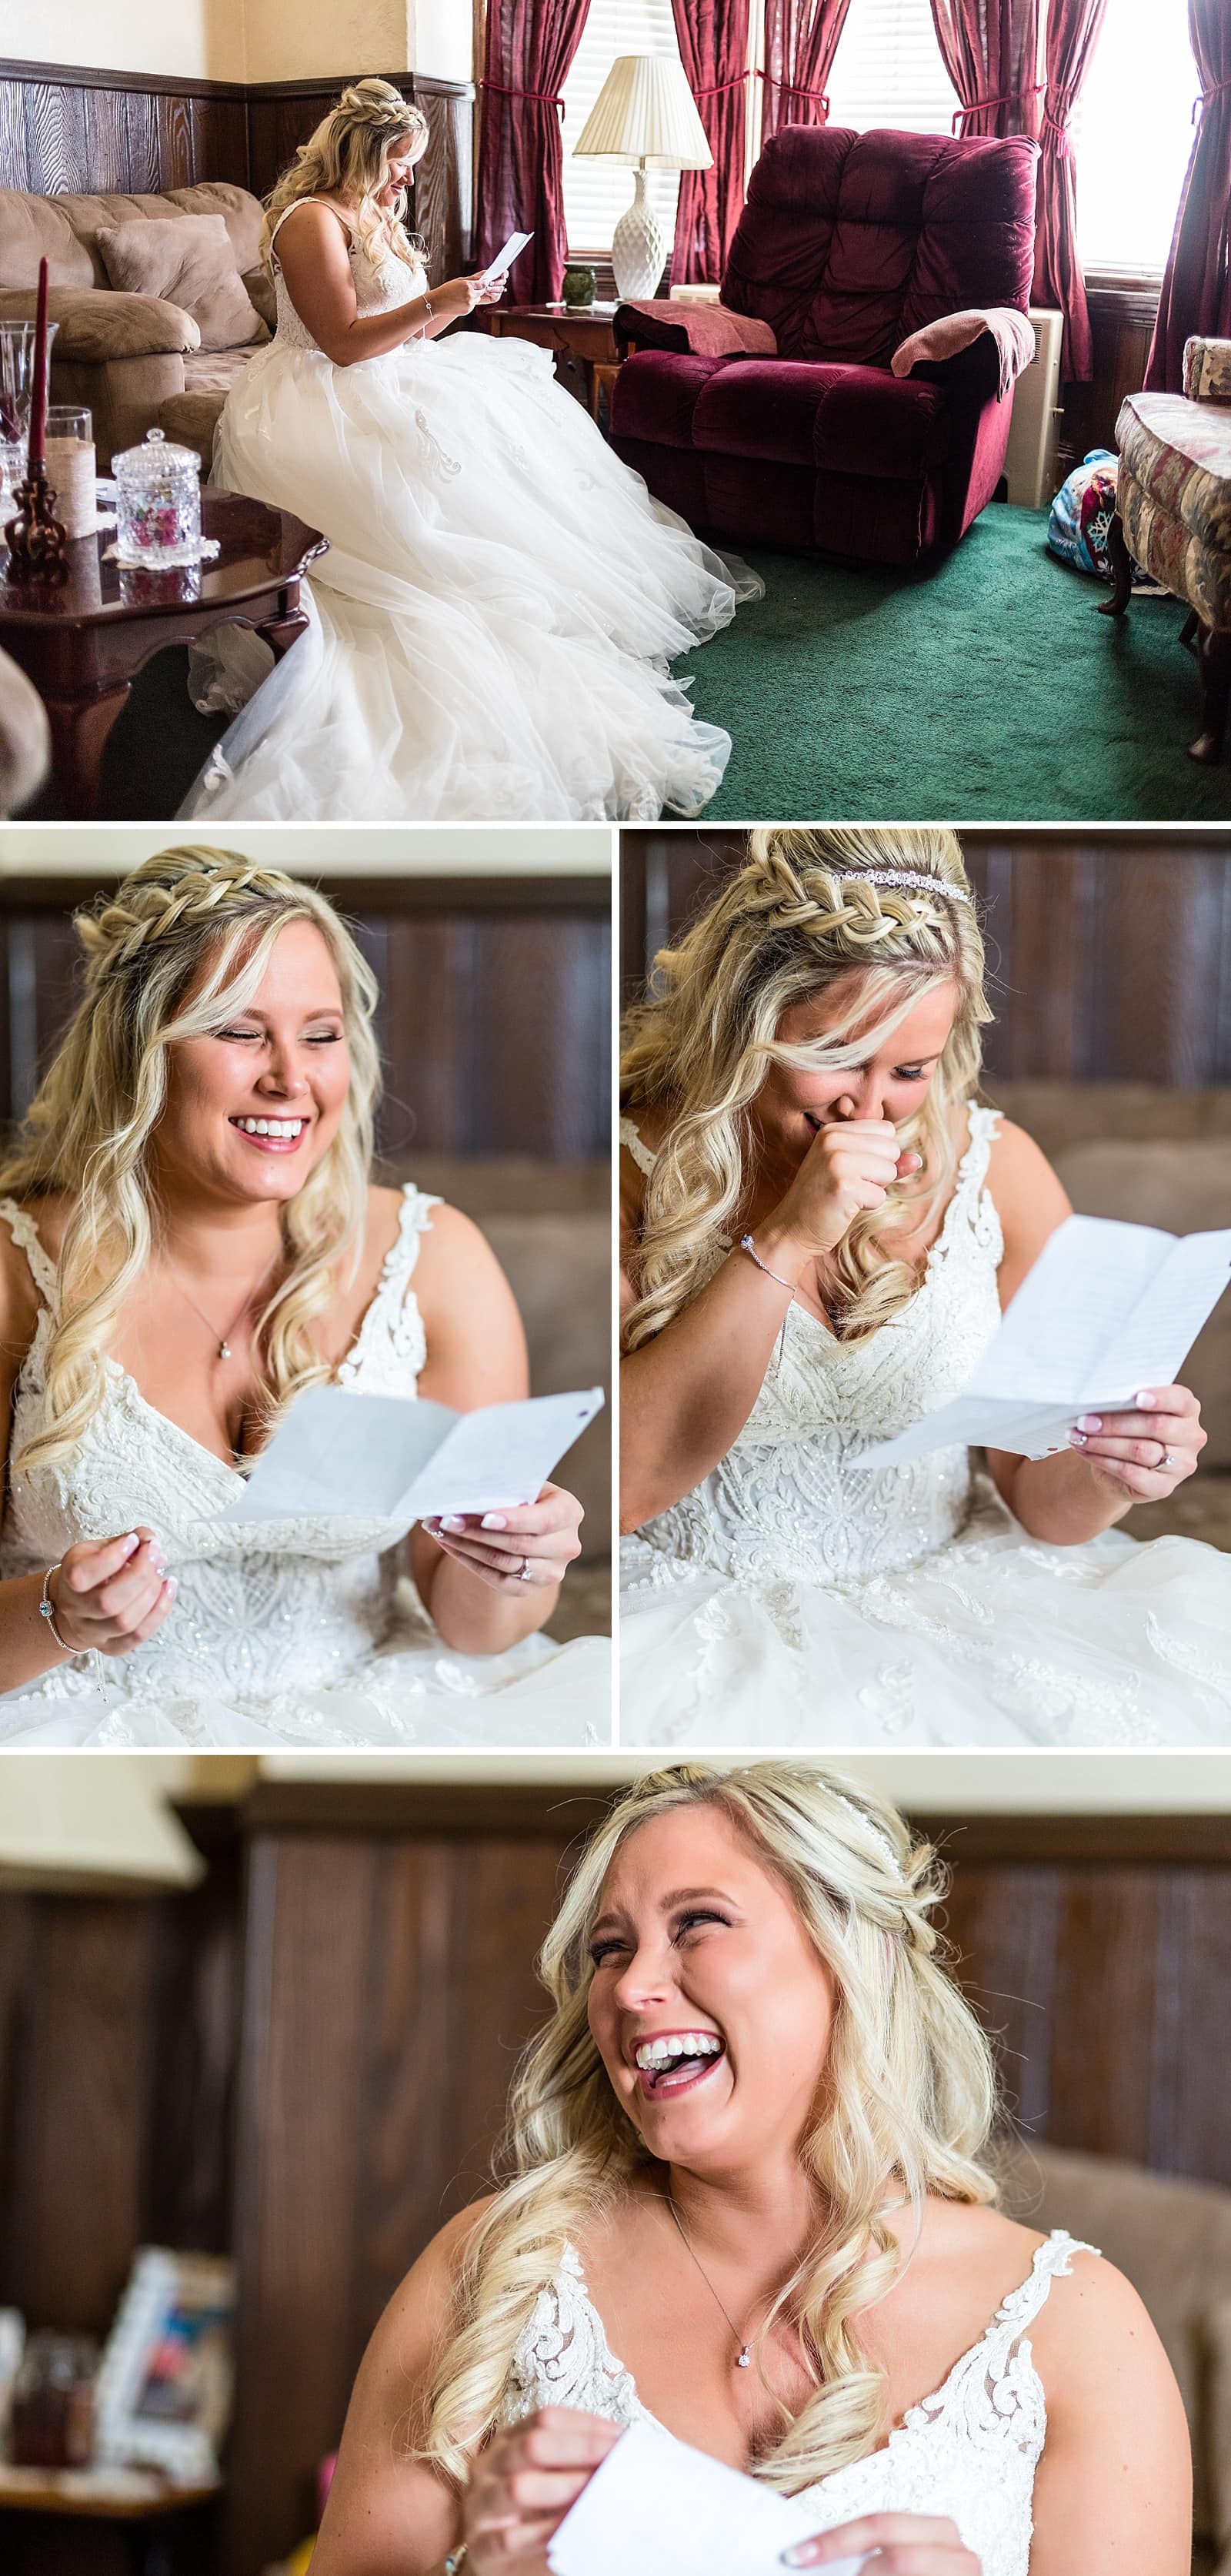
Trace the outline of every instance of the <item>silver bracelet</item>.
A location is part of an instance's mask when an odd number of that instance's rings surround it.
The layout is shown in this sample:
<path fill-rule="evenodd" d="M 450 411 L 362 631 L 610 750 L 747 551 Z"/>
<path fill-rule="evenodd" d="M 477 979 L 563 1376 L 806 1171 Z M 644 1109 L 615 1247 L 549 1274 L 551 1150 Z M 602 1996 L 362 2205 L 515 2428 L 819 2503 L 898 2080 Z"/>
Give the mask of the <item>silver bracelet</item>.
<path fill-rule="evenodd" d="M 467 2543 L 464 2541 L 446 2557 L 443 2563 L 443 2576 L 459 2576 L 468 2555 Z"/>
<path fill-rule="evenodd" d="M 53 1639 L 62 1652 L 72 1655 L 77 1651 L 61 1636 L 56 1624 L 54 1607 L 49 1594 L 49 1587 L 52 1575 L 61 1569 L 58 1564 L 48 1568 L 44 1575 L 40 1600 L 38 1606 L 39 1614 L 47 1624 Z"/>
<path fill-rule="evenodd" d="M 778 1284 L 788 1287 L 794 1297 L 796 1284 L 771 1269 L 761 1258 L 756 1249 L 752 1235 L 749 1233 L 739 1238 L 739 1248 L 747 1252 L 759 1269 Z"/>
<path fill-rule="evenodd" d="M 425 292 L 422 300 L 425 306 L 428 319 L 430 320 L 434 319 L 434 310 L 431 300 L 430 293 Z"/>

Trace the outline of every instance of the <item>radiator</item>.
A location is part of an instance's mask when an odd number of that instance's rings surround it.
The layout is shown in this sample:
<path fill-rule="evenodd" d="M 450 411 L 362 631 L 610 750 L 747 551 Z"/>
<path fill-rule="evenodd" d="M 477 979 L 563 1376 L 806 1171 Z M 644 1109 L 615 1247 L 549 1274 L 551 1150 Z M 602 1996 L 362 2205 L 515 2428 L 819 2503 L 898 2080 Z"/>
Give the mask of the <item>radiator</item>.
<path fill-rule="evenodd" d="M 1062 409 L 1060 379 L 1062 314 L 1049 308 L 1031 308 L 1029 318 L 1035 335 L 1036 359 L 1016 381 L 1006 463 L 1009 502 L 1036 509 L 1049 504 L 1057 488 L 1058 470 L 1056 459 Z"/>

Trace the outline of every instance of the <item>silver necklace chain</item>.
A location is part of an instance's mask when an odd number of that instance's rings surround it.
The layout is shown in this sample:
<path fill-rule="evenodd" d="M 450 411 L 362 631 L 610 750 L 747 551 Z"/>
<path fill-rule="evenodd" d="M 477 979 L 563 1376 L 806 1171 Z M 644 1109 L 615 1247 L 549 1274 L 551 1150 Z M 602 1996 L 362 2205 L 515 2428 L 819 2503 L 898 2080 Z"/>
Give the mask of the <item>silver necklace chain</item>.
<path fill-rule="evenodd" d="M 232 1356 L 230 1337 L 235 1331 L 252 1304 L 258 1291 L 265 1283 L 273 1266 L 272 1261 L 261 1277 L 247 1293 L 228 1330 L 220 1336 L 217 1327 L 201 1307 L 180 1275 L 175 1265 L 168 1259 L 167 1265 L 182 1294 L 218 1342 L 218 1359 L 225 1361 Z"/>
<path fill-rule="evenodd" d="M 723 2316 L 738 2349 L 735 2366 L 742 2369 L 751 2368 L 751 2353 L 748 2343 L 732 2319 L 699 2257 L 686 2231 L 669 2190 L 664 2196 L 682 2241 L 701 2277 Z"/>

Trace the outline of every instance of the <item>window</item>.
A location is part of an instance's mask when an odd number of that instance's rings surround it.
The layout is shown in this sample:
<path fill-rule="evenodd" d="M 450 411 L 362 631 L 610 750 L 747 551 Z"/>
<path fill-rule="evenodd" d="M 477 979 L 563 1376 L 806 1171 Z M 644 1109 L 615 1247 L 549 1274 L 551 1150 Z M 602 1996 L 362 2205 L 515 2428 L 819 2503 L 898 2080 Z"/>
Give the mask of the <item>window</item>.
<path fill-rule="evenodd" d="M 1187 0 L 1111 0 L 1071 125 L 1076 168 L 1078 236 L 1084 270 L 1100 276 L 1161 277 L 1168 256 L 1181 189 L 1193 140 L 1192 109 L 1201 84 L 1188 37 Z"/>
<path fill-rule="evenodd" d="M 839 41 L 828 83 L 831 124 L 863 130 L 880 126 L 920 132 L 949 133 L 959 102 L 946 73 L 936 35 L 929 0 L 853 0 Z"/>
<path fill-rule="evenodd" d="M 572 151 L 615 59 L 624 54 L 679 54 L 670 0 L 592 0 L 585 28 L 564 86 L 564 201 L 567 243 L 570 254 L 580 256 L 607 255 L 615 226 L 633 196 L 632 168 L 606 159 L 575 158 Z M 680 175 L 673 170 L 648 171 L 647 194 L 668 242 L 674 233 Z"/>

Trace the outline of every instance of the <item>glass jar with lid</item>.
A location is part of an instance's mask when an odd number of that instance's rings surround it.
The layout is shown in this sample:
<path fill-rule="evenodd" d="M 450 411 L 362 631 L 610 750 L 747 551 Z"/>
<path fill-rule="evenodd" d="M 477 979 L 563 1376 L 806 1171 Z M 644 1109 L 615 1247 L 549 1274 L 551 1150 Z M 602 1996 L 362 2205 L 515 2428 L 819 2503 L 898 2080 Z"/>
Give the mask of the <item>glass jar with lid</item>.
<path fill-rule="evenodd" d="M 112 461 L 118 495 L 116 556 L 120 562 L 170 566 L 201 560 L 200 459 L 195 450 L 170 442 L 156 426 L 142 443 L 118 454 Z"/>

